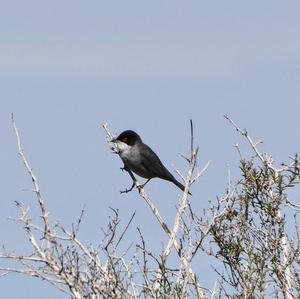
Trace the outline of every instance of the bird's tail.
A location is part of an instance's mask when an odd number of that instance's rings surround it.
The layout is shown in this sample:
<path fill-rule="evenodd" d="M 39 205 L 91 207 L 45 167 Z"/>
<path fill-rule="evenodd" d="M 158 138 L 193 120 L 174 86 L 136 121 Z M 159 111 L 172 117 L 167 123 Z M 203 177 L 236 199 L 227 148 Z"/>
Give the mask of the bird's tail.
<path fill-rule="evenodd" d="M 173 183 L 179 188 L 183 191 L 185 190 L 185 186 L 175 179 L 176 178 L 172 176 L 172 178 L 170 178 L 170 181 Z M 189 192 L 188 190 L 188 194 L 193 195 Z"/>

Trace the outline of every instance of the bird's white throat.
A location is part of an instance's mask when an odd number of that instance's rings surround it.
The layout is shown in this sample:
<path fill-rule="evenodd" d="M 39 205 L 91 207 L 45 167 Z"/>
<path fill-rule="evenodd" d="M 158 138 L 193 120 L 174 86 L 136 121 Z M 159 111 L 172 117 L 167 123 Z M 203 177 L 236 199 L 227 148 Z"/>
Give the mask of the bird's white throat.
<path fill-rule="evenodd" d="M 119 154 L 125 153 L 130 150 L 131 146 L 130 146 L 127 144 L 121 141 L 118 140 L 114 143 Z"/>

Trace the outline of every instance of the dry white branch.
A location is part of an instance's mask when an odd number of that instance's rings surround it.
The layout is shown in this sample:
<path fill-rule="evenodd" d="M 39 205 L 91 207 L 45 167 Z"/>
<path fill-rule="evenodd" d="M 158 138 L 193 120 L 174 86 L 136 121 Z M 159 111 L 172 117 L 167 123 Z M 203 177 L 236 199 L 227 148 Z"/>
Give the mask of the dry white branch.
<path fill-rule="evenodd" d="M 30 210 L 16 201 L 16 204 L 20 212 L 19 216 L 11 220 L 21 223 L 27 236 L 32 249 L 31 253 L 27 255 L 17 254 L 3 249 L 0 253 L 0 259 L 14 261 L 18 263 L 20 267 L 13 268 L 0 266 L 0 276 L 5 276 L 11 273 L 16 273 L 39 278 L 54 286 L 58 289 L 70 295 L 73 299 L 90 298 L 103 298 L 103 296 L 111 298 L 137 298 L 137 292 L 129 268 L 124 259 L 119 257 L 113 252 L 106 250 L 107 258 L 106 262 L 101 263 L 98 251 L 84 245 L 77 237 L 79 226 L 82 220 L 83 210 L 76 224 L 72 226 L 72 231 L 68 231 L 63 225 L 59 224 L 52 225 L 49 219 L 49 213 L 45 206 L 37 178 L 25 155 L 21 144 L 20 135 L 15 122 L 14 115 L 12 115 L 12 122 L 17 141 L 19 155 L 32 181 L 34 194 L 41 214 L 42 226 L 36 225 L 30 217 Z M 128 225 L 116 243 L 120 243 L 128 227 Z"/>
<path fill-rule="evenodd" d="M 22 161 L 32 180 L 33 186 L 34 187 L 33 191 L 35 192 L 41 211 L 42 215 L 41 216 L 43 220 L 45 228 L 44 227 L 45 236 L 44 236 L 47 240 L 48 236 L 49 227 L 48 220 L 48 213 L 45 207 L 44 201 L 41 194 L 39 185 L 36 177 L 31 166 L 29 164 L 24 154 L 21 144 L 19 132 L 16 125 L 13 113 L 11 116 L 14 129 L 17 141 L 18 150 Z"/>
<path fill-rule="evenodd" d="M 251 146 L 253 150 L 254 150 L 256 154 L 262 162 L 265 162 L 265 158 L 263 156 L 257 148 L 257 145 L 261 143 L 262 143 L 262 141 L 254 142 L 253 141 L 251 137 L 249 135 L 247 131 L 248 130 L 242 130 L 228 115 L 224 115 L 225 119 L 226 119 L 234 126 L 237 131 L 245 137 Z"/>
<path fill-rule="evenodd" d="M 179 207 L 176 215 L 172 231 L 171 232 L 168 243 L 164 251 L 164 256 L 167 257 L 170 253 L 170 249 L 173 247 L 180 223 L 180 222 L 182 215 L 187 207 L 188 194 L 190 185 L 192 181 L 192 177 L 194 168 L 196 164 L 196 159 L 198 150 L 193 150 L 192 156 L 190 160 L 190 165 L 187 176 L 185 179 L 186 184 L 185 189 L 182 196 L 180 200 Z"/>

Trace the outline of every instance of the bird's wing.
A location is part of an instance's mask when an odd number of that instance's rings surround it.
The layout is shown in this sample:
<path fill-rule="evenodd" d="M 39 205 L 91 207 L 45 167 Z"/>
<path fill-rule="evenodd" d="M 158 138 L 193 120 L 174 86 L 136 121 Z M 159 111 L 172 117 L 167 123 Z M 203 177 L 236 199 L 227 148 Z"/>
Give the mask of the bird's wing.
<path fill-rule="evenodd" d="M 173 175 L 170 174 L 170 173 L 162 163 L 158 156 L 155 153 L 150 147 L 145 144 L 142 145 L 145 146 L 147 150 L 141 151 L 141 163 L 146 170 L 154 177 L 158 177 L 166 179 Z"/>

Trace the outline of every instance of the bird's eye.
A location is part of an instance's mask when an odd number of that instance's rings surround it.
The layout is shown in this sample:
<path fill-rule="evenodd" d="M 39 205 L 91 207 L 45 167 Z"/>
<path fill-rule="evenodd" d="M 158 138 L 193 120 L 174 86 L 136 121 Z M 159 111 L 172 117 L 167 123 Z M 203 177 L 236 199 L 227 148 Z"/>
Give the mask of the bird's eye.
<path fill-rule="evenodd" d="M 127 137 L 124 137 L 122 141 L 125 143 L 129 140 L 128 139 Z"/>

